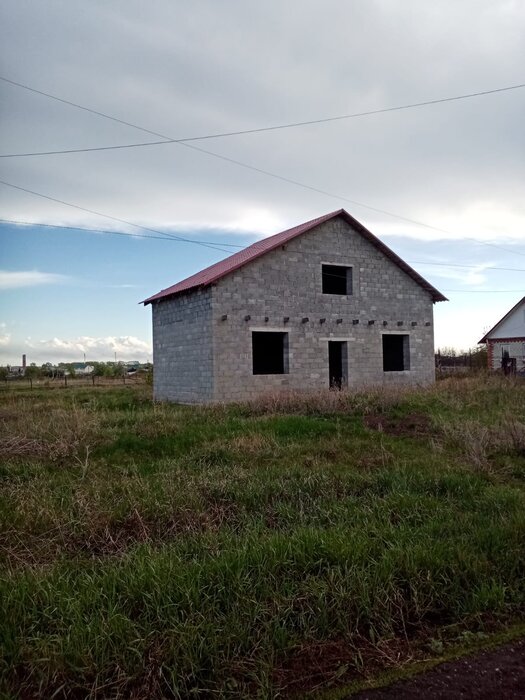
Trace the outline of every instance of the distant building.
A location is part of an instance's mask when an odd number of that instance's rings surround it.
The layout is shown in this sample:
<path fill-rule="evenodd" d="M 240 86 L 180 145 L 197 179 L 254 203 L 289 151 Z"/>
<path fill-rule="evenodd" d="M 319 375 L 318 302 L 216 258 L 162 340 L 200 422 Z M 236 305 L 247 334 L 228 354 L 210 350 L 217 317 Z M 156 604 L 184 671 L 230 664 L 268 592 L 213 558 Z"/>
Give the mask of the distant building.
<path fill-rule="evenodd" d="M 22 365 L 18 366 L 12 365 L 7 367 L 9 374 L 13 376 L 24 376 L 26 371 L 27 363 L 25 353 L 22 356 Z"/>
<path fill-rule="evenodd" d="M 505 314 L 496 325 L 481 338 L 479 344 L 486 343 L 489 369 L 497 369 L 501 368 L 512 373 L 525 369 L 525 296 Z"/>
<path fill-rule="evenodd" d="M 92 374 L 94 370 L 94 366 L 83 362 L 73 362 L 68 365 L 74 370 L 75 375 L 88 375 Z"/>
<path fill-rule="evenodd" d="M 21 366 L 9 365 L 8 364 L 7 368 L 10 375 L 17 376 L 23 376 L 25 375 L 26 367 L 22 365 Z"/>
<path fill-rule="evenodd" d="M 155 399 L 188 402 L 232 401 L 250 399 L 269 391 L 312 390 L 380 384 L 427 384 L 434 381 L 433 303 L 447 299 L 345 210 L 339 210 L 260 241 L 143 301 L 153 306 L 154 392 Z"/>

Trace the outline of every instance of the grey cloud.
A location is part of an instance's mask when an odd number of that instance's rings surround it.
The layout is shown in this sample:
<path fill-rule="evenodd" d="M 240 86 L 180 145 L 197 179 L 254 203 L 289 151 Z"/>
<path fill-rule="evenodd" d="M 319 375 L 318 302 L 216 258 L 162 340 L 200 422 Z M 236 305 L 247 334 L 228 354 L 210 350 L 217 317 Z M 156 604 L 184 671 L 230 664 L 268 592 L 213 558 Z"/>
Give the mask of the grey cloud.
<path fill-rule="evenodd" d="M 520 2 L 477 1 L 430 3 L 381 1 L 369 2 L 211 2 L 77 2 L 22 3 L 11 1 L 4 4 L 3 70 L 12 78 L 176 137 L 320 117 L 480 90 L 522 81 L 521 68 L 525 63 L 525 10 Z M 515 217 L 517 240 L 522 233 L 525 215 L 521 184 L 525 175 L 523 119 L 525 115 L 525 90 L 495 96 L 327 125 L 203 142 L 202 147 L 329 191 L 412 217 L 438 220 L 443 215 L 464 225 L 464 213 L 489 200 L 495 209 Z M 230 165 L 178 145 L 127 151 L 2 162 L 5 180 L 142 223 L 233 225 L 251 212 L 263 211 L 287 225 L 344 205 L 380 233 L 392 225 L 386 217 Z M 2 84 L 4 107 L 2 151 L 124 143 L 148 136 Z M 4 189 L 0 190 L 1 209 L 13 218 L 36 217 L 97 223 L 103 220 Z M 483 213 L 473 216 L 471 228 L 475 229 Z M 257 215 L 250 224 L 258 228 Z"/>

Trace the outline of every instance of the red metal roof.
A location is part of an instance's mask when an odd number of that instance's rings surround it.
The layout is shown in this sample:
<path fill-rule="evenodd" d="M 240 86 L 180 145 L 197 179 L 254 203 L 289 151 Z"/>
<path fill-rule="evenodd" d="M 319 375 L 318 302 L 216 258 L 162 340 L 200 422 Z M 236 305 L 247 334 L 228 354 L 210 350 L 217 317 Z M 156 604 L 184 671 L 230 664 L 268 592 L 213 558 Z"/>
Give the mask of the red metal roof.
<path fill-rule="evenodd" d="M 390 259 L 416 282 L 431 294 L 433 301 L 447 301 L 445 297 L 367 229 L 343 209 L 340 209 L 269 237 L 261 240 L 226 258 L 175 284 L 146 299 L 142 302 L 146 305 L 160 299 L 198 288 L 206 287 L 263 255 L 268 252 L 277 248 L 294 238 L 307 232 L 319 225 L 336 217 L 341 217 L 373 245 Z"/>

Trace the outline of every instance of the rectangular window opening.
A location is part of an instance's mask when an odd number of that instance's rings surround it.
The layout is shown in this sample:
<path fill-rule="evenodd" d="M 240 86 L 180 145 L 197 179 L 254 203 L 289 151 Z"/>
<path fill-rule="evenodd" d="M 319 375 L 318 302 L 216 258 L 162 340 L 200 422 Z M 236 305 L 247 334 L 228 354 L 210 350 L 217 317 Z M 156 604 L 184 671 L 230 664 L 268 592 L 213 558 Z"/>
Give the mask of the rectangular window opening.
<path fill-rule="evenodd" d="M 346 266 L 322 264 L 322 294 L 352 295 L 352 268 Z"/>
<path fill-rule="evenodd" d="M 392 371 L 405 371 L 410 369 L 410 358 L 409 335 L 393 334 L 385 334 L 382 336 L 383 356 L 383 371 L 387 372 Z"/>
<path fill-rule="evenodd" d="M 253 375 L 278 374 L 286 374 L 289 372 L 288 361 L 288 333 L 284 332 L 258 331 L 252 331 L 252 338 Z"/>

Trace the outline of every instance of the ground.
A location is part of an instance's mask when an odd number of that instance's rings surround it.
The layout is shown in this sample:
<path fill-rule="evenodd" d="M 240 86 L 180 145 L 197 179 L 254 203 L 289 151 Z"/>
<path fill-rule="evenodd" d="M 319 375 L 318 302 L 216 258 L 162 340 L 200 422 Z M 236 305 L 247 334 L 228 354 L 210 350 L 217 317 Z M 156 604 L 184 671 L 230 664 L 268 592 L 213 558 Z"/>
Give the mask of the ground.
<path fill-rule="evenodd" d="M 491 700 L 498 698 L 509 700 L 523 700 L 525 696 L 525 639 L 501 647 L 494 651 L 484 652 L 455 661 L 442 664 L 430 671 L 406 681 L 400 681 L 383 688 L 362 691 L 351 695 L 352 700 L 419 700 L 423 698 L 427 700 Z"/>
<path fill-rule="evenodd" d="M 525 383 L 481 376 L 445 380 L 430 388 L 268 396 L 251 404 L 205 407 L 154 405 L 146 385 L 39 387 L 9 385 L 0 396 L 0 696 L 8 697 L 263 698 L 318 696 L 340 698 L 429 663 L 493 643 L 525 636 Z"/>

